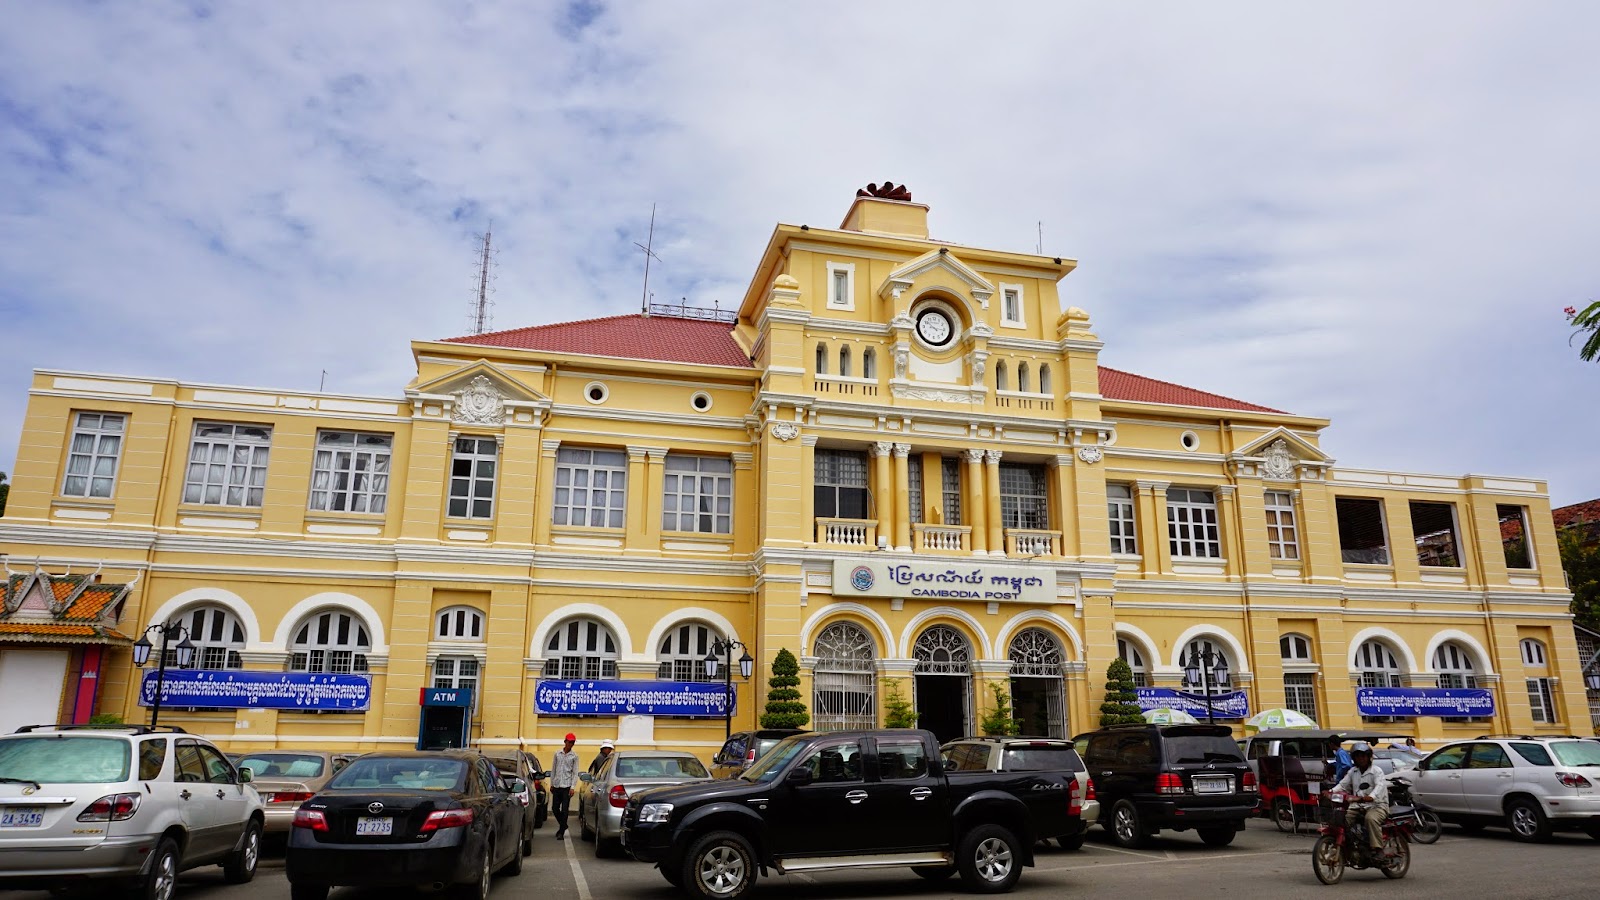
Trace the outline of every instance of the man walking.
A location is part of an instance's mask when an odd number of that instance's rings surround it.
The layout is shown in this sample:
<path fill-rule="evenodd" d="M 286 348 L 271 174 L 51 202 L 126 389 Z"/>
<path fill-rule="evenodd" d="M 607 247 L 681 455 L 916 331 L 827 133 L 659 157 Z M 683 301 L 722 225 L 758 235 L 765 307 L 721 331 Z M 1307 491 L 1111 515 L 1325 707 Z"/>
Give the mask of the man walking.
<path fill-rule="evenodd" d="M 552 813 L 556 819 L 558 826 L 555 837 L 558 841 L 563 839 L 568 827 L 569 805 L 572 792 L 577 780 L 579 761 L 574 749 L 576 738 L 575 734 L 569 732 L 564 739 L 563 749 L 553 756 L 550 790 Z"/>

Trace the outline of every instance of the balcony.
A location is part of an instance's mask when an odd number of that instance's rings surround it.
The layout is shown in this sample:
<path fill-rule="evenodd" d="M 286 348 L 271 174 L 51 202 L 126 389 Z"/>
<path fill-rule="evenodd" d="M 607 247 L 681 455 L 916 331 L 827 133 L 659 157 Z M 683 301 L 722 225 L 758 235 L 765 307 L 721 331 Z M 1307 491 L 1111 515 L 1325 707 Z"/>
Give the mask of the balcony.
<path fill-rule="evenodd" d="M 826 518 L 816 518 L 815 523 L 815 542 L 820 545 L 859 548 L 874 548 L 877 543 L 877 520 L 869 520 Z"/>
<path fill-rule="evenodd" d="M 932 552 L 971 553 L 970 526 L 956 526 L 913 523 L 913 547 L 915 552 Z"/>
<path fill-rule="evenodd" d="M 818 374 L 813 377 L 813 388 L 816 393 L 846 396 L 877 396 L 879 392 L 879 384 L 877 378 L 862 378 L 847 376 Z"/>
<path fill-rule="evenodd" d="M 1007 528 L 1005 532 L 1005 541 L 1006 555 L 1010 557 L 1061 556 L 1062 534 L 1058 531 Z"/>

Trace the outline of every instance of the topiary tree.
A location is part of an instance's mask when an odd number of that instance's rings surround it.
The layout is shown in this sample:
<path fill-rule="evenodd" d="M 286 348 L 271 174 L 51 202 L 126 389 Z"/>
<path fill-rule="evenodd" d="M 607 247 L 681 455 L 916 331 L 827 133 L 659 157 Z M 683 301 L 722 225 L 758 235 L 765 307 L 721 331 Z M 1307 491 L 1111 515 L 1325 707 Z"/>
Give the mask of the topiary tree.
<path fill-rule="evenodd" d="M 994 706 L 984 711 L 981 722 L 983 734 L 989 736 L 1004 736 L 1017 734 L 1020 730 L 1020 726 L 1013 717 L 1011 699 L 1008 692 L 997 682 L 991 682 L 988 686 L 994 696 Z"/>
<path fill-rule="evenodd" d="M 765 728 L 803 728 L 809 721 L 809 716 L 797 690 L 799 666 L 796 657 L 786 649 L 780 649 L 772 665 L 772 676 L 768 681 L 769 688 L 765 710 L 760 719 L 760 727 Z"/>
<path fill-rule="evenodd" d="M 1144 722 L 1130 666 L 1119 657 L 1111 662 L 1107 671 L 1106 697 L 1101 706 L 1100 724 L 1104 726 L 1119 724 L 1135 724 Z"/>
<path fill-rule="evenodd" d="M 884 679 L 885 691 L 884 699 L 885 717 L 885 727 L 890 728 L 914 728 L 921 714 L 912 707 L 911 702 L 901 693 L 898 682 L 890 679 Z"/>

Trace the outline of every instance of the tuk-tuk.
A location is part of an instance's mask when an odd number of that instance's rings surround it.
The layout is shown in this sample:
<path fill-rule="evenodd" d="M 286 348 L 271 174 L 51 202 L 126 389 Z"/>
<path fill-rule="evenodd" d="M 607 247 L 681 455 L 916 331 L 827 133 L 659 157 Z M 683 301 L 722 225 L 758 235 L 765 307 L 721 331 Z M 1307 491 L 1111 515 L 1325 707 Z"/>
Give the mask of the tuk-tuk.
<path fill-rule="evenodd" d="M 1380 731 L 1285 728 L 1265 730 L 1249 736 L 1243 741 L 1245 758 L 1255 771 L 1260 791 L 1262 814 L 1270 816 L 1282 831 L 1295 831 L 1300 822 L 1317 822 L 1318 796 L 1333 786 L 1335 772 L 1334 746 L 1349 741 L 1365 741 L 1373 744 L 1399 735 Z"/>

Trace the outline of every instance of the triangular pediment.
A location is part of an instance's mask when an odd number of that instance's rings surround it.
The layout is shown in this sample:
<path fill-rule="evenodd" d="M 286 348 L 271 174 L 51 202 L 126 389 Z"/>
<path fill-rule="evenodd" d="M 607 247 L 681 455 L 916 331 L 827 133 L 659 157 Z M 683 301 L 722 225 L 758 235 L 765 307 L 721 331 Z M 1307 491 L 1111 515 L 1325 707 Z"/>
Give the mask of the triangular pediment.
<path fill-rule="evenodd" d="M 408 393 L 440 395 L 452 395 L 472 386 L 479 377 L 484 378 L 506 399 L 519 402 L 548 402 L 549 398 L 520 381 L 510 373 L 487 360 L 481 359 L 424 382 L 415 384 L 408 389 Z"/>
<path fill-rule="evenodd" d="M 1229 460 L 1242 472 L 1270 479 L 1293 480 L 1308 473 L 1314 477 L 1333 464 L 1334 460 L 1318 448 L 1290 430 L 1281 426 L 1270 431 L 1229 455 Z"/>
<path fill-rule="evenodd" d="M 1284 440 L 1286 448 L 1296 459 L 1324 465 L 1331 464 L 1334 460 L 1315 446 L 1291 430 L 1281 426 L 1275 428 L 1236 451 L 1233 455 L 1237 457 L 1260 457 L 1279 440 Z"/>
<path fill-rule="evenodd" d="M 892 270 L 879 290 L 879 295 L 883 296 L 910 287 L 934 274 L 947 274 L 966 289 L 971 298 L 986 308 L 989 298 L 995 293 L 996 287 L 981 275 L 963 262 L 947 248 L 939 248 L 908 261 Z"/>
<path fill-rule="evenodd" d="M 419 400 L 442 401 L 452 422 L 462 425 L 497 426 L 510 424 L 514 421 L 537 424 L 551 405 L 550 398 L 521 382 L 510 373 L 490 362 L 481 359 L 406 389 L 408 397 Z M 436 411 L 440 408 L 430 402 L 427 407 Z"/>

